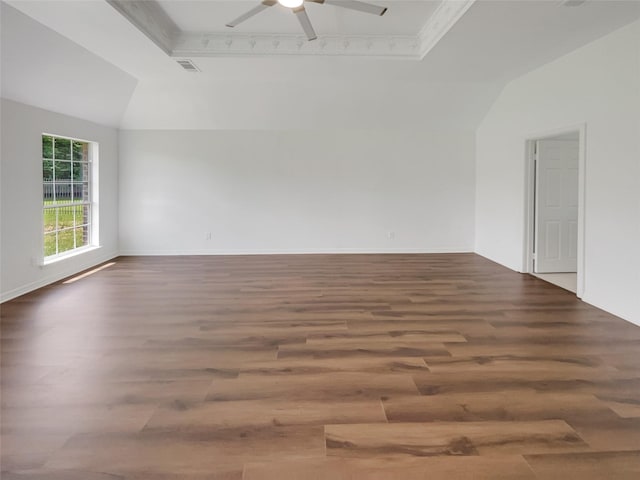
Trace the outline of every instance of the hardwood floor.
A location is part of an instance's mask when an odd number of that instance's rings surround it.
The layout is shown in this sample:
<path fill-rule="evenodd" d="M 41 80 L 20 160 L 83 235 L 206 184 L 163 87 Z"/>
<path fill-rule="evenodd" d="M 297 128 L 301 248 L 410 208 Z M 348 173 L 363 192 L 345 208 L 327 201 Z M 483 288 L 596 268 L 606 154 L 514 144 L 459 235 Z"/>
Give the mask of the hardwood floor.
<path fill-rule="evenodd" d="M 327 255 L 203 257 L 125 257 L 77 281 L 53 285 L 2 305 L 2 479 L 101 480 L 436 479 L 640 479 L 640 328 L 577 300 L 571 293 L 530 276 L 517 274 L 473 254 L 437 255 Z"/>

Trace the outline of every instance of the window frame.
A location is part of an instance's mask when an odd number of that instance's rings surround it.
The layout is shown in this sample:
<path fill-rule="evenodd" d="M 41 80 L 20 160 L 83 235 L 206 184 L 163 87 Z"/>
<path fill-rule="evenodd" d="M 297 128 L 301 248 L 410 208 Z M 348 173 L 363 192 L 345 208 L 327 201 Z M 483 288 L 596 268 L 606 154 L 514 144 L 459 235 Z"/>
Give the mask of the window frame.
<path fill-rule="evenodd" d="M 98 223 L 98 178 L 99 144 L 94 141 L 62 135 L 43 132 L 40 136 L 40 177 L 42 188 L 41 221 L 40 225 L 41 235 L 40 264 L 44 266 L 93 250 L 100 247 Z M 52 161 L 68 161 L 55 158 L 55 139 L 87 144 L 87 155 L 86 160 L 75 161 L 73 157 L 73 143 L 70 147 L 71 152 L 69 161 L 73 170 L 74 163 L 87 163 L 87 178 L 80 183 L 87 183 L 88 199 L 77 202 L 73 201 L 64 203 L 54 203 L 50 205 L 45 205 L 44 198 L 45 178 L 43 170 L 45 160 Z M 54 231 L 56 235 L 56 253 L 49 255 L 45 255 L 45 214 L 47 210 L 51 210 L 65 206 L 72 207 L 87 207 L 89 220 L 79 225 L 75 224 L 75 211 L 73 225 L 74 226 L 60 229 L 57 222 Z M 89 238 L 86 245 L 77 246 L 59 253 L 58 244 L 59 233 L 63 231 L 73 231 L 74 246 L 76 242 L 76 229 L 86 225 Z M 42 146 L 45 137 L 52 137 L 52 158 L 46 158 Z M 56 186 L 55 177 L 52 186 L 55 198 Z M 72 177 L 69 182 L 73 191 L 74 182 Z"/>

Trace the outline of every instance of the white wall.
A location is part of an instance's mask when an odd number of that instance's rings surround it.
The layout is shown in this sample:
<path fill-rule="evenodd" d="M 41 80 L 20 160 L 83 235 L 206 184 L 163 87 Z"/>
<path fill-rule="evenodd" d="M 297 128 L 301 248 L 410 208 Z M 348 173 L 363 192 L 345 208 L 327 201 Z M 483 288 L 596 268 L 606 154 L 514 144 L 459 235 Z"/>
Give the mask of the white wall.
<path fill-rule="evenodd" d="M 43 110 L 8 100 L 2 99 L 1 107 L 0 224 L 0 299 L 4 301 L 42 286 L 114 257 L 118 249 L 118 184 L 117 130 L 75 118 Z M 43 132 L 99 142 L 99 189 L 100 193 L 99 222 L 101 248 L 45 266 L 38 266 L 38 259 L 42 258 L 43 227 L 42 222 L 42 149 L 41 136 Z"/>
<path fill-rule="evenodd" d="M 587 124 L 586 147 L 585 289 L 583 300 L 640 324 L 640 164 L 640 22 L 636 22 L 517 79 L 507 86 L 478 128 L 476 146 L 477 166 L 476 200 L 476 252 L 516 270 L 522 270 L 524 223 L 524 177 L 525 139 L 550 130 L 583 123 Z"/>
<path fill-rule="evenodd" d="M 444 82 L 423 81 L 417 74 L 412 80 L 379 78 L 383 63 L 368 59 L 372 62 L 367 70 L 363 64 L 362 72 L 371 71 L 371 76 L 339 73 L 332 79 L 327 72 L 322 76 L 307 78 L 292 73 L 292 80 L 270 80 L 267 73 L 277 69 L 274 64 L 266 63 L 264 73 L 248 73 L 246 78 L 225 80 L 211 74 L 190 74 L 183 72 L 182 76 L 140 81 L 124 114 L 121 128 L 128 130 L 298 130 L 380 129 L 474 130 L 499 92 L 500 85 L 452 81 Z M 387 71 L 395 72 L 397 62 L 387 61 Z"/>
<path fill-rule="evenodd" d="M 474 190 L 474 141 L 472 132 L 376 130 L 258 131 L 135 131 L 120 132 L 120 246 L 122 254 L 165 254 L 303 252 L 416 252 L 471 251 L 473 246 Z M 212 232 L 212 240 L 205 240 L 206 232 Z M 388 232 L 395 232 L 395 239 L 388 238 Z"/>

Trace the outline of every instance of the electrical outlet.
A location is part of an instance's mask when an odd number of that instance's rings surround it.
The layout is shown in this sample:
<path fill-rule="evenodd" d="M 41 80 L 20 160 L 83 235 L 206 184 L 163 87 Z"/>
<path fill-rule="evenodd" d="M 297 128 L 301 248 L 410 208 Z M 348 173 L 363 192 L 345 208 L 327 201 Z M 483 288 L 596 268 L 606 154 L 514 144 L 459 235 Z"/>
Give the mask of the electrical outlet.
<path fill-rule="evenodd" d="M 205 235 L 205 240 L 209 241 L 212 240 L 212 233 L 210 232 L 206 232 Z"/>
<path fill-rule="evenodd" d="M 389 231 L 387 235 L 389 239 L 394 239 L 395 237 L 395 232 L 393 231 Z"/>

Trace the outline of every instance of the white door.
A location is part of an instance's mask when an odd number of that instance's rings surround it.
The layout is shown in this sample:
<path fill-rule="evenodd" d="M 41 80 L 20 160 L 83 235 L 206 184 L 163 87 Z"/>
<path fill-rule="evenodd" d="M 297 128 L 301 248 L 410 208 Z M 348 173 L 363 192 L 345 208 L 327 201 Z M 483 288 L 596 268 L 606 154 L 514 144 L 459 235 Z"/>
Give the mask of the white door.
<path fill-rule="evenodd" d="M 577 272 L 578 189 L 578 171 L 579 145 L 577 140 L 539 140 L 536 145 L 535 233 L 534 245 L 535 251 L 534 271 L 538 273 Z"/>

